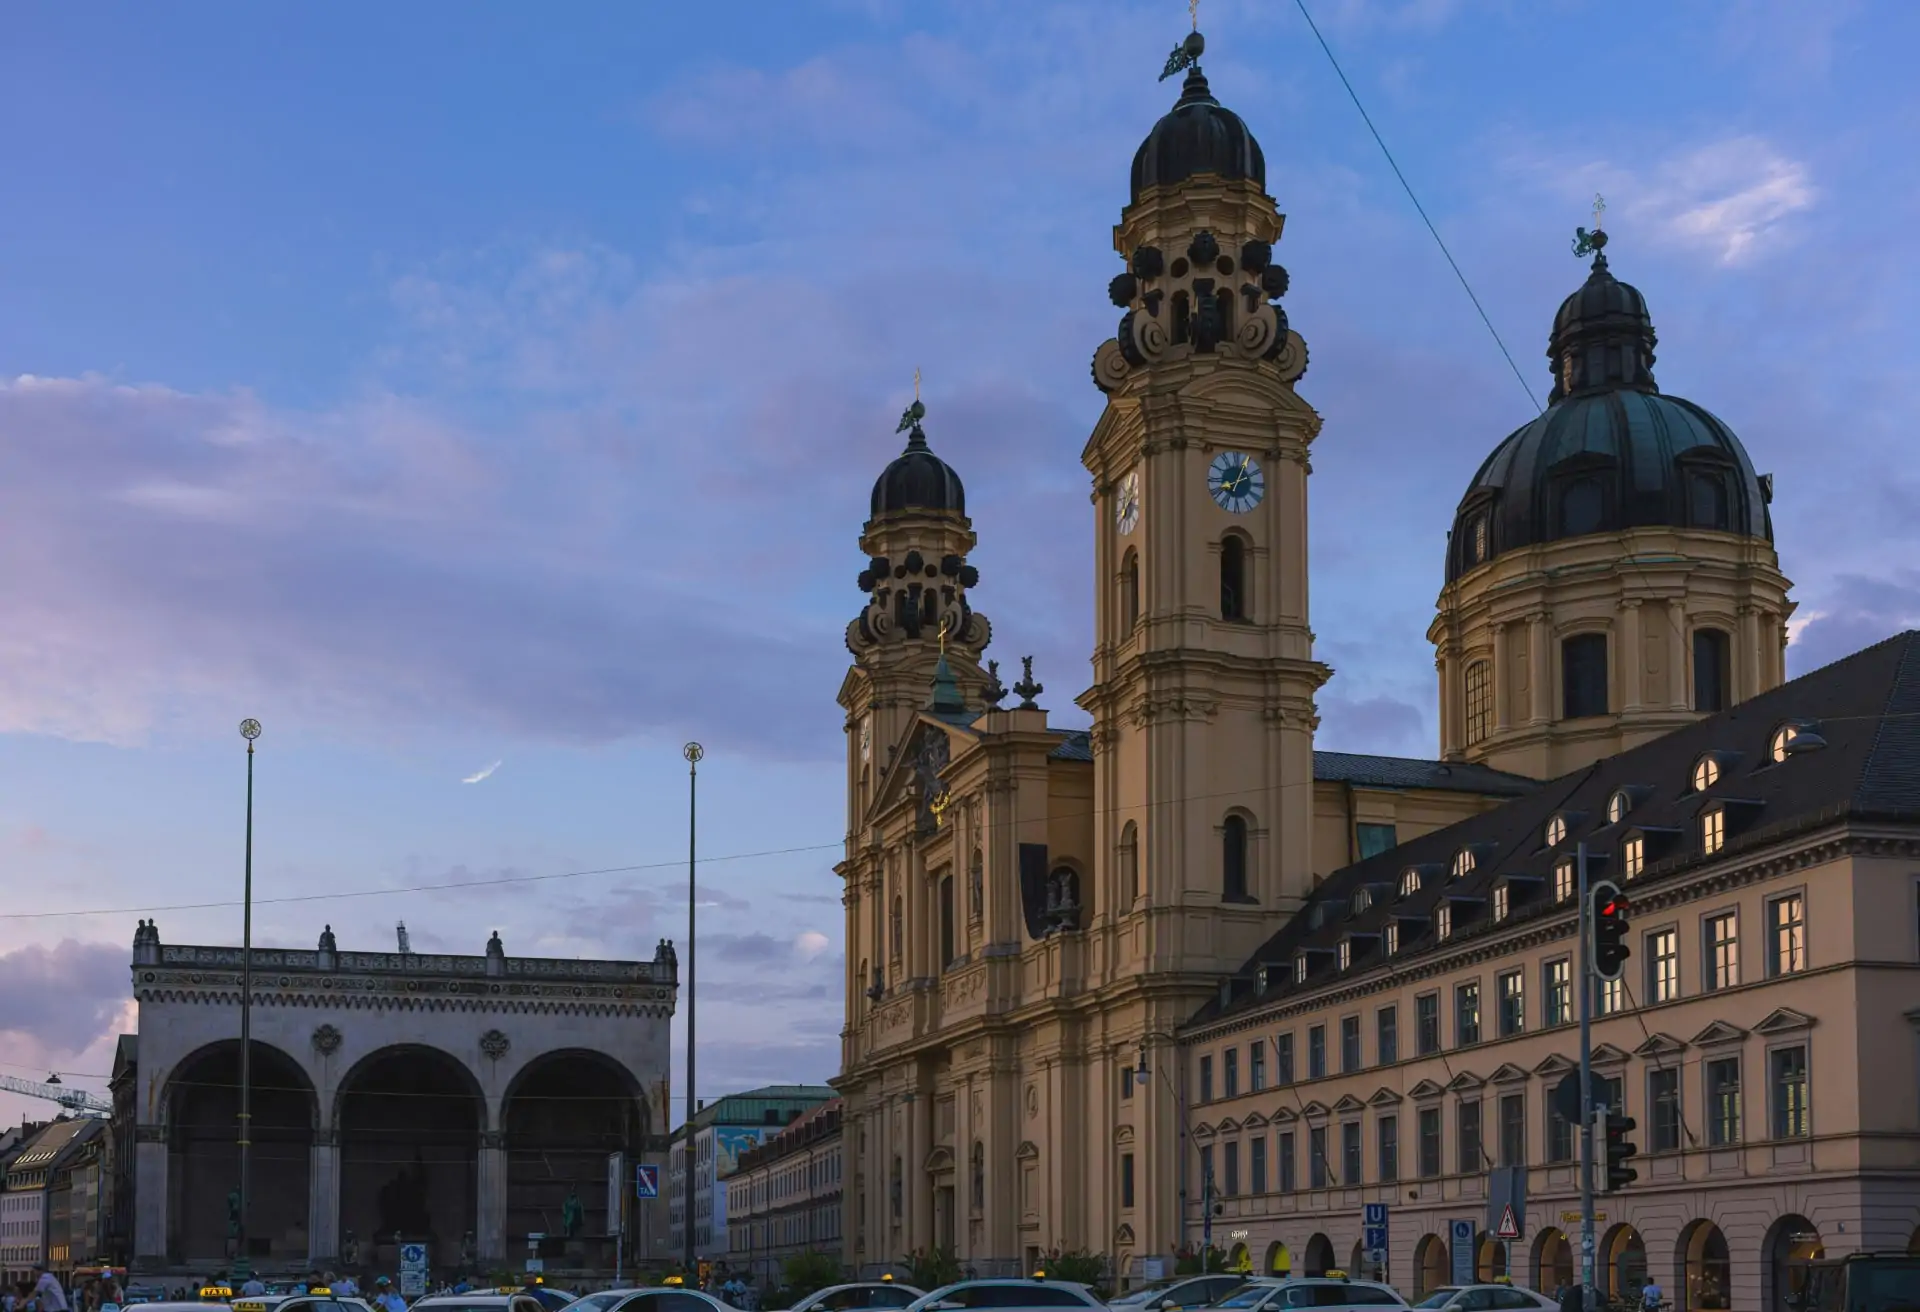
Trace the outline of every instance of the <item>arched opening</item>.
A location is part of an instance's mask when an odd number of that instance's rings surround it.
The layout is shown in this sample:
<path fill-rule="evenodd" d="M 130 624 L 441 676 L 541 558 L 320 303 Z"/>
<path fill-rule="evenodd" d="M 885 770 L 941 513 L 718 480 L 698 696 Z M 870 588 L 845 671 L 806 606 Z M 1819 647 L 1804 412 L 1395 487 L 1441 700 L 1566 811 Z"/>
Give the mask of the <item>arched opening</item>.
<path fill-rule="evenodd" d="M 1050 925 L 1063 930 L 1078 929 L 1084 922 L 1084 910 L 1081 898 L 1081 883 L 1078 872 L 1070 865 L 1055 866 L 1049 877 L 1046 892 L 1046 911 Z"/>
<path fill-rule="evenodd" d="M 1375 1276 L 1366 1260 L 1366 1253 L 1362 1241 L 1357 1240 L 1350 1251 L 1348 1263 L 1345 1269 L 1349 1277 L 1365 1277 L 1370 1278 Z"/>
<path fill-rule="evenodd" d="M 240 1046 L 236 1039 L 203 1047 L 178 1064 L 165 1086 L 168 1143 L 167 1251 L 175 1262 L 223 1264 L 233 1255 L 238 1203 Z M 308 1249 L 309 1179 L 317 1097 L 309 1078 L 294 1059 L 281 1050 L 256 1040 L 251 1044 L 250 1099 L 252 1138 L 247 1246 L 249 1258 L 306 1259 Z"/>
<path fill-rule="evenodd" d="M 433 1266 L 453 1266 L 460 1260 L 462 1238 L 476 1227 L 476 1196 L 479 1142 L 485 1114 L 481 1091 L 471 1072 L 448 1053 L 427 1047 L 401 1046 L 377 1050 L 355 1066 L 341 1083 L 335 1117 L 340 1149 L 340 1231 L 343 1251 L 353 1245 L 366 1265 L 392 1270 L 398 1263 L 397 1242 L 425 1242 Z"/>
<path fill-rule="evenodd" d="M 1243 1242 L 1235 1242 L 1228 1255 L 1226 1270 L 1231 1273 L 1250 1274 L 1252 1270 L 1251 1257 L 1248 1246 Z"/>
<path fill-rule="evenodd" d="M 1561 526 L 1563 536 L 1576 536 L 1596 532 L 1601 528 L 1604 516 L 1604 494 L 1600 483 L 1596 478 L 1580 478 L 1568 485 L 1562 495 L 1561 508 Z"/>
<path fill-rule="evenodd" d="M 1245 542 L 1239 535 L 1231 533 L 1222 538 L 1220 554 L 1220 607 L 1222 619 L 1229 621 L 1244 621 L 1249 617 L 1247 587 L 1247 560 Z"/>
<path fill-rule="evenodd" d="M 622 1152 L 629 1161 L 638 1161 L 648 1141 L 649 1119 L 640 1088 L 629 1073 L 601 1053 L 570 1049 L 541 1056 L 519 1074 L 504 1099 L 502 1117 L 508 1159 L 504 1231 L 510 1236 L 536 1232 L 567 1240 L 567 1265 L 608 1265 L 614 1260 L 614 1229 L 607 1214 L 607 1161 L 609 1153 Z"/>
<path fill-rule="evenodd" d="M 1450 1260 L 1446 1241 L 1436 1234 L 1427 1234 L 1416 1244 L 1414 1268 L 1415 1282 L 1414 1294 L 1416 1299 L 1423 1298 L 1434 1290 L 1450 1283 Z"/>
<path fill-rule="evenodd" d="M 1329 1270 L 1334 1269 L 1335 1256 L 1331 1242 L 1324 1234 L 1316 1233 L 1310 1237 L 1304 1251 L 1304 1275 L 1310 1277 L 1322 1276 Z"/>
<path fill-rule="evenodd" d="M 1507 1242 L 1496 1238 L 1490 1232 L 1481 1232 L 1476 1239 L 1475 1274 L 1476 1281 L 1484 1283 L 1510 1277 Z"/>
<path fill-rule="evenodd" d="M 1543 1293 L 1551 1293 L 1574 1283 L 1574 1265 L 1572 1248 L 1564 1232 L 1554 1227 L 1547 1227 L 1540 1233 L 1535 1242 L 1533 1258 L 1533 1289 Z M 1596 1279 L 1602 1278 L 1596 1272 Z"/>
<path fill-rule="evenodd" d="M 1173 344 L 1186 344 L 1190 339 L 1192 311 L 1188 292 L 1178 291 L 1171 297 L 1171 321 L 1170 334 Z"/>
<path fill-rule="evenodd" d="M 1691 477 L 1689 489 L 1690 515 L 1692 526 L 1716 530 L 1727 530 L 1730 518 L 1730 506 L 1726 479 L 1718 473 L 1696 473 Z"/>
<path fill-rule="evenodd" d="M 1292 1254 L 1284 1243 L 1276 1241 L 1268 1246 L 1263 1269 L 1267 1274 L 1275 1276 L 1286 1276 L 1292 1273 Z"/>
<path fill-rule="evenodd" d="M 1728 634 L 1718 629 L 1703 628 L 1693 631 L 1694 710 L 1704 713 L 1719 712 L 1731 705 L 1730 686 L 1731 679 L 1730 642 Z"/>
<path fill-rule="evenodd" d="M 1123 627 L 1123 635 L 1132 631 L 1139 623 L 1141 608 L 1140 565 L 1137 551 L 1129 548 L 1125 554 L 1122 570 L 1122 600 L 1121 611 Z"/>
<path fill-rule="evenodd" d="M 1805 1288 L 1809 1263 L 1825 1257 L 1824 1243 L 1816 1227 L 1802 1215 L 1788 1215 L 1778 1219 L 1771 1228 L 1765 1247 L 1767 1259 L 1763 1272 L 1763 1306 L 1771 1312 L 1789 1312 L 1792 1302 Z"/>
<path fill-rule="evenodd" d="M 1466 741 L 1469 746 L 1480 743 L 1490 736 L 1493 721 L 1492 708 L 1492 669 L 1490 661 L 1474 661 L 1466 667 L 1464 678 Z"/>
<path fill-rule="evenodd" d="M 1228 815 L 1222 825 L 1222 883 L 1223 901 L 1248 901 L 1248 827 L 1245 819 L 1238 815 Z"/>
<path fill-rule="evenodd" d="M 1596 1273 L 1596 1279 L 1606 1294 L 1617 1299 L 1630 1299 L 1645 1286 L 1649 1268 L 1644 1240 L 1631 1225 L 1622 1224 L 1614 1227 L 1604 1235 L 1600 1248 L 1603 1259 Z"/>
<path fill-rule="evenodd" d="M 1677 1245 L 1682 1277 L 1679 1291 L 1681 1312 L 1726 1312 L 1730 1307 L 1731 1269 L 1730 1254 L 1726 1239 L 1717 1225 L 1705 1220 L 1695 1220 L 1682 1231 Z"/>
<path fill-rule="evenodd" d="M 1609 709 L 1607 636 L 1603 634 L 1589 633 L 1568 637 L 1562 644 L 1563 717 L 1568 720 L 1605 715 Z"/>
<path fill-rule="evenodd" d="M 1130 910 L 1140 894 L 1138 861 L 1139 849 L 1137 824 L 1129 820 L 1123 827 L 1120 844 L 1119 865 L 1122 905 L 1118 910 L 1123 911 Z"/>

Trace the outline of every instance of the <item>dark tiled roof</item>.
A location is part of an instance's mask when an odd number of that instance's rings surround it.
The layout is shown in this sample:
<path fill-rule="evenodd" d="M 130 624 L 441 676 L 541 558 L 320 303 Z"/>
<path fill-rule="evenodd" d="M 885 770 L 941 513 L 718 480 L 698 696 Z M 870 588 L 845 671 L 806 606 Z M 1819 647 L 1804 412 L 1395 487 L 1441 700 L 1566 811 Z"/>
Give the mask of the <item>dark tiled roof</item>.
<path fill-rule="evenodd" d="M 1315 781 L 1345 783 L 1366 787 L 1460 791 L 1515 797 L 1529 793 L 1541 785 L 1534 779 L 1480 765 L 1410 758 L 1355 754 L 1315 750 L 1313 755 Z"/>
<path fill-rule="evenodd" d="M 1090 732 L 1083 730 L 1064 731 L 1061 742 L 1049 754 L 1051 759 L 1085 762 L 1092 763 L 1093 757 L 1090 742 Z"/>
<path fill-rule="evenodd" d="M 1906 632 L 1696 723 L 1541 786 L 1513 801 L 1335 872 L 1318 886 L 1307 905 L 1260 948 L 1235 978 L 1230 1011 L 1254 1002 L 1254 978 L 1262 966 L 1286 967 L 1270 977 L 1265 1001 L 1310 993 L 1334 980 L 1338 946 L 1347 935 L 1380 935 L 1392 918 L 1406 917 L 1397 965 L 1435 950 L 1431 919 L 1443 898 L 1465 898 L 1466 923 L 1456 923 L 1450 943 L 1486 931 L 1492 889 L 1507 877 L 1532 877 L 1543 900 L 1515 906 L 1509 921 L 1550 912 L 1552 866 L 1584 839 L 1590 855 L 1590 877 L 1617 879 L 1622 841 L 1642 828 L 1671 846 L 1651 845 L 1643 873 L 1628 885 L 1629 892 L 1805 826 L 1855 814 L 1920 822 L 1920 632 Z M 1774 730 L 1787 723 L 1810 725 L 1827 744 L 1773 763 L 1770 748 Z M 1725 850 L 1711 859 L 1701 855 L 1698 815 L 1716 801 L 1730 802 Z M 1702 794 L 1690 791 L 1692 768 L 1709 751 L 1721 761 L 1720 779 Z M 1619 789 L 1633 790 L 1634 805 L 1617 825 L 1606 822 L 1608 799 Z M 1546 824 L 1558 812 L 1570 818 L 1568 838 L 1553 850 L 1545 847 Z M 1400 899 L 1397 888 L 1404 871 L 1417 865 L 1430 871 L 1418 893 Z M 1314 972 L 1303 985 L 1294 984 L 1290 966 L 1301 949 L 1317 955 Z M 1358 956 L 1346 977 L 1359 977 L 1382 966 L 1377 951 Z M 1473 849 L 1473 872 L 1456 879 L 1447 876 L 1459 852 Z M 1217 998 L 1194 1017 L 1197 1023 L 1223 1014 Z M 1374 889 L 1370 907 L 1354 913 L 1355 894 Z"/>

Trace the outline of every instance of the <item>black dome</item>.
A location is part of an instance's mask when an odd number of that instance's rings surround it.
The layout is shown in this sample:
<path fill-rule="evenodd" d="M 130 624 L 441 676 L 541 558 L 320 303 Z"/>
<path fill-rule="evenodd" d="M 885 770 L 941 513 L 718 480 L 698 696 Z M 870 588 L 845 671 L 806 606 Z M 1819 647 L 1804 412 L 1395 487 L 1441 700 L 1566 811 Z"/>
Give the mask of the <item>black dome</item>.
<path fill-rule="evenodd" d="M 1446 576 L 1449 582 L 1498 554 L 1542 543 L 1649 526 L 1715 530 L 1771 541 L 1770 485 L 1758 477 L 1738 437 L 1716 416 L 1690 401 L 1659 393 L 1651 372 L 1656 338 L 1644 299 L 1637 289 L 1614 278 L 1600 254 L 1586 283 L 1563 303 L 1555 319 L 1548 352 L 1556 376 L 1547 411 L 1506 438 L 1483 463 L 1459 506 L 1448 548 Z"/>
<path fill-rule="evenodd" d="M 1215 100 L 1201 71 L 1196 66 L 1186 76 L 1180 97 L 1173 109 L 1156 123 L 1134 156 L 1131 173 L 1131 200 L 1137 202 L 1146 187 L 1169 186 L 1206 172 L 1231 180 L 1249 180 L 1265 188 L 1264 153 L 1242 119 Z"/>
<path fill-rule="evenodd" d="M 871 495 L 871 516 L 911 510 L 965 514 L 965 494 L 961 479 L 953 469 L 931 452 L 922 429 L 916 423 L 912 428 L 906 449 L 889 464 L 876 481 Z"/>

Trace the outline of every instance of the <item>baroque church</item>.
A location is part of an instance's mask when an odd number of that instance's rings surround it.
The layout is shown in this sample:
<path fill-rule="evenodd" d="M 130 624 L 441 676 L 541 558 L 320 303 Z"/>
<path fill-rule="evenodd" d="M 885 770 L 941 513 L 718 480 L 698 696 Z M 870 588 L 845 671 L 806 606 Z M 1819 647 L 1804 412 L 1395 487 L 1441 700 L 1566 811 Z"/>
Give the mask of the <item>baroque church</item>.
<path fill-rule="evenodd" d="M 1093 683 L 1077 697 L 1091 730 L 1052 728 L 1030 668 L 1009 688 L 989 648 L 962 477 L 933 451 L 916 402 L 904 451 L 877 478 L 861 539 L 863 608 L 846 632 L 853 660 L 839 694 L 848 736 L 845 1013 L 846 1261 L 864 1270 L 941 1247 L 981 1274 L 1027 1269 L 1055 1250 L 1103 1253 L 1134 1280 L 1208 1234 L 1259 1270 L 1359 1261 L 1360 1203 L 1390 1197 L 1427 1230 L 1475 1210 L 1477 1155 L 1401 1196 L 1415 1165 L 1349 1148 L 1346 1125 L 1374 1124 L 1382 1155 L 1398 1102 L 1428 1087 L 1465 1107 L 1458 1064 L 1424 1079 L 1426 995 L 1407 1001 L 1405 1055 L 1380 1008 L 1378 1049 L 1368 1062 L 1339 1008 L 1367 979 L 1396 984 L 1476 933 L 1476 962 L 1538 949 L 1500 938 L 1510 912 L 1550 938 L 1571 941 L 1573 914 L 1553 851 L 1574 829 L 1618 839 L 1638 777 L 1578 814 L 1541 799 L 1658 752 L 1785 689 L 1786 621 L 1793 608 L 1772 541 L 1771 486 L 1723 421 L 1654 384 L 1654 327 L 1641 293 L 1615 277 L 1597 233 L 1591 271 L 1552 318 L 1550 406 L 1466 471 L 1430 637 L 1439 678 L 1440 758 L 1417 760 L 1315 750 L 1316 695 L 1334 673 L 1315 658 L 1309 602 L 1308 475 L 1322 420 L 1307 399 L 1308 344 L 1284 311 L 1283 226 L 1253 131 L 1209 89 L 1194 35 L 1178 100 L 1139 145 L 1113 245 L 1124 267 L 1108 286 L 1119 327 L 1093 354 L 1092 377 L 1107 403 L 1084 448 L 1095 549 Z M 1340 1071 L 1373 1070 L 1366 1090 L 1216 1114 L 1225 1098 L 1263 1098 L 1324 1073 L 1327 1024 L 1341 1025 Z M 1634 836 L 1624 873 L 1698 867 L 1718 846 L 1656 862 L 1657 846 L 1706 815 L 1695 809 Z M 1822 740 L 1806 718 L 1763 727 L 1746 765 L 1775 765 Z M 1296 1016 L 1327 1009 L 1312 1059 L 1281 1044 L 1274 1007 Z M 1920 657 L 1877 670 L 1886 697 L 1920 694 Z M 1411 1233 L 1389 1261 L 1392 1277 L 1417 1285 Z M 1363 933 L 1335 927 L 1381 893 Z M 1566 1195 L 1565 1170 L 1540 1176 L 1536 1196 Z M 1540 1128 L 1520 1161 L 1549 1161 Z M 1411 846 L 1425 843 L 1415 878 L 1400 877 Z M 1697 1282 L 1687 1307 L 1719 1307 Z"/>

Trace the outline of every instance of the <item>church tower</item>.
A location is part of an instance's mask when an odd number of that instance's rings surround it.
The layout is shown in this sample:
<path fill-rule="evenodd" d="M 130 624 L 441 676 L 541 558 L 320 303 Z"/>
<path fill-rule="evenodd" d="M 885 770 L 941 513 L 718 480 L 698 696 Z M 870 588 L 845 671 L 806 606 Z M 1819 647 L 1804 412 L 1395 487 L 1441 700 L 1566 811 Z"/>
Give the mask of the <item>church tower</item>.
<path fill-rule="evenodd" d="M 1205 43 L 1196 30 L 1169 60 L 1167 75 L 1186 70 L 1178 102 L 1151 130 L 1133 160 L 1130 198 L 1113 237 L 1126 268 L 1108 286 L 1121 322 L 1093 358 L 1093 378 L 1109 400 L 1081 456 L 1092 477 L 1097 576 L 1094 683 L 1078 702 L 1092 716 L 1097 849 L 1104 860 L 1096 917 L 1120 932 L 1114 973 L 1177 974 L 1202 987 L 1238 967 L 1307 891 L 1312 871 L 1314 695 L 1331 672 L 1313 659 L 1308 605 L 1307 456 L 1321 420 L 1293 389 L 1306 366 L 1306 348 L 1278 304 L 1289 279 L 1272 254 L 1285 222 L 1265 188 L 1265 156 L 1244 122 L 1215 98 L 1198 62 Z"/>

